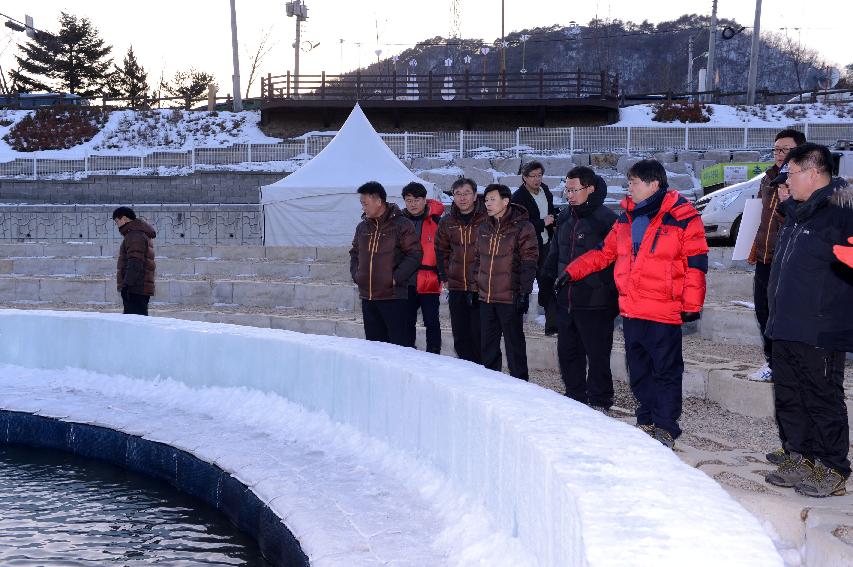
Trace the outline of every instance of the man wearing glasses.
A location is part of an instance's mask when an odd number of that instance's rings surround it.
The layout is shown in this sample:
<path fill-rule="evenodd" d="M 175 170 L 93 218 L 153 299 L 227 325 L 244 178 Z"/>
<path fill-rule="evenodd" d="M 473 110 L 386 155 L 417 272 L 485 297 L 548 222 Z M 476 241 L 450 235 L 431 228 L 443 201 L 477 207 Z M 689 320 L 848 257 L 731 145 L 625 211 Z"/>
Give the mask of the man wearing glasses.
<path fill-rule="evenodd" d="M 529 220 L 535 229 L 539 250 L 539 264 L 536 279 L 538 287 L 538 304 L 545 310 L 545 335 L 552 335 L 557 332 L 556 307 L 553 295 L 553 279 L 546 278 L 541 271 L 543 262 L 549 251 L 550 240 L 553 235 L 556 211 L 553 204 L 553 196 L 547 185 L 542 182 L 544 174 L 544 167 L 538 160 L 525 163 L 521 170 L 523 183 L 512 195 L 512 203 L 522 206 L 528 212 Z"/>
<path fill-rule="evenodd" d="M 774 164 L 765 174 L 761 182 L 758 195 L 762 202 L 762 210 L 760 223 L 748 260 L 750 264 L 755 264 L 754 285 L 754 299 L 755 311 L 762 337 L 764 354 L 766 363 L 762 368 L 750 374 L 747 379 L 757 381 L 772 382 L 772 366 L 771 361 L 772 341 L 765 336 L 766 325 L 769 313 L 767 288 L 772 260 L 780 226 L 783 219 L 778 207 L 781 201 L 776 186 L 771 183 L 779 174 L 782 166 L 789 152 L 806 141 L 804 134 L 792 129 L 784 129 L 776 135 L 773 150 Z M 777 464 L 782 454 L 775 451 L 767 457 Z"/>
<path fill-rule="evenodd" d="M 846 479 L 851 472 L 849 459 L 849 429 L 843 384 L 845 352 L 853 352 L 853 270 L 833 256 L 834 246 L 845 244 L 853 232 L 853 189 L 843 179 L 831 177 L 832 157 L 828 147 L 807 143 L 789 151 L 786 180 L 792 198 L 782 203 L 786 218 L 780 232 L 769 281 L 770 312 L 766 331 L 773 344 L 774 403 L 777 421 L 787 450 L 777 470 L 766 476 L 767 482 L 782 487 L 793 487 L 803 495 L 817 497 L 846 494 Z"/>
<path fill-rule="evenodd" d="M 615 318 L 618 313 L 617 295 L 612 265 L 579 281 L 555 286 L 558 326 L 558 361 L 567 396 L 605 413 L 612 406 L 614 393 L 610 364 Z M 570 204 L 560 215 L 543 271 L 551 279 L 564 272 L 567 265 L 588 251 L 599 248 L 617 220 L 617 215 L 603 204 L 608 191 L 605 181 L 589 167 L 579 166 L 569 171 L 565 183 L 566 197 Z M 565 277 L 557 282 L 564 283 Z"/>
<path fill-rule="evenodd" d="M 480 364 L 482 360 L 479 297 L 474 252 L 479 225 L 488 219 L 483 200 L 477 196 L 476 182 L 467 178 L 460 178 L 452 183 L 453 204 L 449 212 L 440 220 L 435 243 L 436 262 L 440 280 L 446 282 L 448 293 L 448 301 L 455 352 L 459 358 Z"/>

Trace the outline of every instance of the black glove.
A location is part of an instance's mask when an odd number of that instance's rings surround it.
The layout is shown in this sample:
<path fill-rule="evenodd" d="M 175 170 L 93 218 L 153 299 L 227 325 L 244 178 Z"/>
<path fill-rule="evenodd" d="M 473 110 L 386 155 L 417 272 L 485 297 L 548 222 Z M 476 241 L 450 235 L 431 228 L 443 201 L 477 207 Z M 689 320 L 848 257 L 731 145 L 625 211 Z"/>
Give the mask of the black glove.
<path fill-rule="evenodd" d="M 701 312 L 681 312 L 681 316 L 682 322 L 686 323 L 695 321 L 699 320 L 701 316 Z"/>
<path fill-rule="evenodd" d="M 527 313 L 529 309 L 529 294 L 525 293 L 517 293 L 515 301 L 515 305 L 517 314 L 522 315 Z"/>
<path fill-rule="evenodd" d="M 478 305 L 479 301 L 478 296 L 478 292 L 466 292 L 466 302 L 469 307 L 474 307 Z"/>
<path fill-rule="evenodd" d="M 554 284 L 554 290 L 555 294 L 567 284 L 573 281 L 571 276 L 567 271 L 563 271 L 557 279 Z"/>

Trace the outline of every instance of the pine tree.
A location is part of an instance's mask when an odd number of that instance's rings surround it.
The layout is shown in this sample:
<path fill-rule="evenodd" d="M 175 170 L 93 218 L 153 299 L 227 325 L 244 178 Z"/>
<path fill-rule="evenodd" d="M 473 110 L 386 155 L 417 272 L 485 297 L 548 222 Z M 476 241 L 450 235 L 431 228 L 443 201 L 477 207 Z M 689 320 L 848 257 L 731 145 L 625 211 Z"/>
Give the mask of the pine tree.
<path fill-rule="evenodd" d="M 149 87 L 147 80 L 147 73 L 143 67 L 139 64 L 132 47 L 130 46 L 121 66 L 115 65 L 114 80 L 111 81 L 115 95 L 119 97 L 129 99 L 129 106 L 135 110 L 147 102 Z"/>
<path fill-rule="evenodd" d="M 176 72 L 172 81 L 168 83 L 164 83 L 160 86 L 172 96 L 182 98 L 184 102 L 184 109 L 189 110 L 194 101 L 202 99 L 206 93 L 210 84 L 215 84 L 215 78 L 211 74 L 193 69 Z"/>
<path fill-rule="evenodd" d="M 60 31 L 56 34 L 40 33 L 20 47 L 23 55 L 16 56 L 19 68 L 11 77 L 26 91 L 38 90 L 49 91 L 59 91 L 73 93 L 86 97 L 102 93 L 113 62 L 108 56 L 113 48 L 98 36 L 98 32 L 87 17 L 79 19 L 75 16 L 64 12 L 59 17 Z"/>

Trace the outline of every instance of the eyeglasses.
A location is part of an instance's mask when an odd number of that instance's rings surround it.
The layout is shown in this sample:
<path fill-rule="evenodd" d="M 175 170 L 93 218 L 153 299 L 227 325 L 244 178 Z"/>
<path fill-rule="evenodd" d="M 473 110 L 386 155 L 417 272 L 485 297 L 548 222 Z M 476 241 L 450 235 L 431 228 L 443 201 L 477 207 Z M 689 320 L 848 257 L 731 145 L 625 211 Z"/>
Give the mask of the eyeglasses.
<path fill-rule="evenodd" d="M 789 176 L 797 174 L 802 173 L 811 169 L 814 169 L 812 168 L 806 168 L 798 171 L 793 171 L 789 169 L 787 173 L 788 177 Z"/>
<path fill-rule="evenodd" d="M 773 149 L 773 153 L 780 154 L 787 154 L 794 147 L 774 147 Z"/>
<path fill-rule="evenodd" d="M 589 186 L 583 186 L 581 187 L 576 189 L 572 189 L 566 188 L 565 190 L 567 194 L 574 194 L 589 188 Z"/>

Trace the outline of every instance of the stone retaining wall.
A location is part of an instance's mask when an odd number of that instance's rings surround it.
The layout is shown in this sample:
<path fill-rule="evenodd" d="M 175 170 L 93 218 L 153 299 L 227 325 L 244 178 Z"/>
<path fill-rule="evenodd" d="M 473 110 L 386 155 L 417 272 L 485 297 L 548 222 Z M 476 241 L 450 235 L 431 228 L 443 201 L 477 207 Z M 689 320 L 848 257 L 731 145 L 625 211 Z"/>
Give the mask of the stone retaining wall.
<path fill-rule="evenodd" d="M 134 206 L 137 216 L 152 225 L 158 232 L 156 244 L 202 244 L 258 245 L 263 242 L 263 217 L 260 204 L 217 205 L 213 204 L 173 204 L 153 205 Z M 54 243 L 72 241 L 82 241 L 103 244 L 117 244 L 121 237 L 111 218 L 112 212 L 117 205 L 0 205 L 0 243 L 39 241 Z"/>

